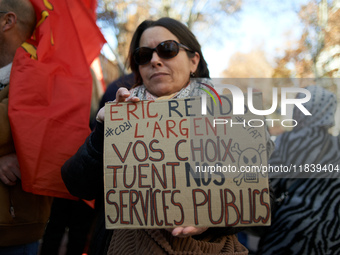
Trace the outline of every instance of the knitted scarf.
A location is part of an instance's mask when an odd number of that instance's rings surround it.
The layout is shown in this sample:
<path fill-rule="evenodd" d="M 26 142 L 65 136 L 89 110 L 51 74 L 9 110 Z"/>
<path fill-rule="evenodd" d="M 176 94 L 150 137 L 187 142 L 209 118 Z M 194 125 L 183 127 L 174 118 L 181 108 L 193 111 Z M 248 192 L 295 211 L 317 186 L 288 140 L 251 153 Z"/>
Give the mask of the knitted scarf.
<path fill-rule="evenodd" d="M 188 97 L 199 96 L 203 93 L 205 93 L 204 91 L 199 88 L 204 88 L 204 87 L 203 83 L 207 84 L 213 87 L 213 86 L 210 79 L 204 78 L 194 78 L 196 79 L 191 79 L 188 85 L 180 90 L 180 91 L 168 96 L 158 97 L 152 94 L 146 89 L 145 85 L 141 85 L 134 88 L 130 90 L 131 95 L 130 97 L 134 96 L 139 98 L 142 100 L 153 100 L 164 99 L 183 98 Z"/>

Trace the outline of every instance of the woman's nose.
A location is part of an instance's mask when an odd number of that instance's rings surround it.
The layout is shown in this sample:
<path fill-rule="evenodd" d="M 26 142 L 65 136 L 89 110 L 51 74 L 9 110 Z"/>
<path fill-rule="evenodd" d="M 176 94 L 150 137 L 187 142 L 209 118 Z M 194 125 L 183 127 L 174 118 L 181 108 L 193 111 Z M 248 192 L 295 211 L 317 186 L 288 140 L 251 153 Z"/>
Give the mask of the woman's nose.
<path fill-rule="evenodd" d="M 151 64 L 154 65 L 160 65 L 162 63 L 161 59 L 158 55 L 156 51 L 154 51 L 152 55 L 152 57 L 150 61 Z"/>

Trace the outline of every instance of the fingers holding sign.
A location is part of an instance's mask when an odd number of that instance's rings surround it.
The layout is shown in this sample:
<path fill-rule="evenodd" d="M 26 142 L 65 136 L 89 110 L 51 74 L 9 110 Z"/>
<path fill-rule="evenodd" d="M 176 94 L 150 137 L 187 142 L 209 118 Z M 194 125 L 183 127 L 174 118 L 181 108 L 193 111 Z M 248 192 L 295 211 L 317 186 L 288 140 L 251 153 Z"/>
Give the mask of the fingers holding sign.
<path fill-rule="evenodd" d="M 189 236 L 202 234 L 204 232 L 209 228 L 207 227 L 196 227 L 190 226 L 188 227 L 177 227 L 173 229 L 167 229 L 167 231 L 171 232 L 173 236 L 180 237 L 187 237 Z"/>
<path fill-rule="evenodd" d="M 119 102 L 125 102 L 129 101 L 134 102 L 139 102 L 140 100 L 139 98 L 134 96 L 132 97 L 131 98 L 131 93 L 127 90 L 129 89 L 123 88 L 119 88 L 116 94 L 116 100 L 114 101 Z"/>

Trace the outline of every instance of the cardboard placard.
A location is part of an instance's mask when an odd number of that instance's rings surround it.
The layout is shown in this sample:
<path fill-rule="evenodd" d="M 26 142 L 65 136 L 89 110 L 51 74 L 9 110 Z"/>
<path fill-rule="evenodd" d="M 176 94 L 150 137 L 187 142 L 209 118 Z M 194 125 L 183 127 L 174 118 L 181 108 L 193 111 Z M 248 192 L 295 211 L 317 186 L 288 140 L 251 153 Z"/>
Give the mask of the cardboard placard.
<path fill-rule="evenodd" d="M 222 107 L 208 101 L 206 115 L 201 115 L 202 103 L 199 97 L 182 99 L 117 103 L 107 103 L 105 107 L 105 138 L 104 153 L 105 213 L 107 229 L 122 228 L 170 228 L 180 226 L 213 226 L 217 227 L 270 225 L 270 203 L 267 173 L 261 168 L 267 164 L 265 126 L 260 124 L 265 122 L 263 117 L 254 115 L 248 111 L 242 116 L 232 116 L 232 97 L 222 94 Z M 258 110 L 261 106 L 261 97 L 255 94 L 254 101 Z"/>

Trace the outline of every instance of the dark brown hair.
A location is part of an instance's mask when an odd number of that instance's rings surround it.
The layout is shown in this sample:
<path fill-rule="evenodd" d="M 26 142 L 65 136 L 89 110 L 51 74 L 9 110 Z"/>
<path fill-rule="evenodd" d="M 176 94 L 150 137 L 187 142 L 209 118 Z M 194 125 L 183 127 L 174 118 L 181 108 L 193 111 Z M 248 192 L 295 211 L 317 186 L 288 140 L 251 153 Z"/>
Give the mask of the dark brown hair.
<path fill-rule="evenodd" d="M 136 85 L 140 85 L 143 83 L 142 78 L 139 71 L 138 64 L 134 62 L 133 53 L 139 46 L 140 39 L 144 31 L 149 28 L 160 26 L 165 28 L 178 38 L 180 43 L 185 45 L 191 49 L 199 54 L 200 60 L 196 71 L 195 72 L 195 77 L 202 77 L 209 78 L 209 71 L 205 60 L 202 54 L 201 47 L 193 33 L 183 24 L 180 22 L 171 18 L 166 17 L 155 21 L 150 20 L 146 20 L 139 25 L 136 30 L 134 34 L 130 45 L 128 61 L 132 71 L 135 75 Z M 193 56 L 191 52 L 186 51 L 189 58 Z"/>

